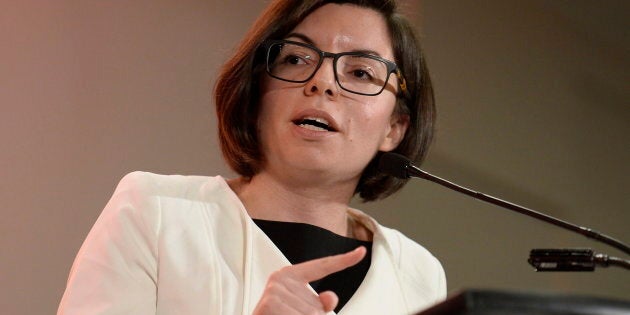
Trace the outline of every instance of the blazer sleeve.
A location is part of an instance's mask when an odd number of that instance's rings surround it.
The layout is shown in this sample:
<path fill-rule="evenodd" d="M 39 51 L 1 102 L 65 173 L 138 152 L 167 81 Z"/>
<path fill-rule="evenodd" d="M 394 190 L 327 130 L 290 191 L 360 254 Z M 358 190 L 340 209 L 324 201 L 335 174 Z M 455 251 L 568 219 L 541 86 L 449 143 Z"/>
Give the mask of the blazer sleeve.
<path fill-rule="evenodd" d="M 66 289 L 58 309 L 57 315 L 86 314 L 136 314 L 140 315 L 156 313 L 157 254 L 157 238 L 160 228 L 160 198 L 152 193 L 153 189 L 150 177 L 147 173 L 135 172 L 127 175 L 120 182 L 115 192 L 86 238 L 74 262 L 68 280 Z"/>

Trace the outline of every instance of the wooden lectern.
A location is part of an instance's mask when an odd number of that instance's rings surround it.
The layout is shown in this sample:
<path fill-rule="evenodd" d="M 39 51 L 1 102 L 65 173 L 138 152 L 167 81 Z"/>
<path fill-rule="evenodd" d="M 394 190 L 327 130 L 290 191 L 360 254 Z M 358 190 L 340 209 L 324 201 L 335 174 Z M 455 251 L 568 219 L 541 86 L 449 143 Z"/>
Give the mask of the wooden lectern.
<path fill-rule="evenodd" d="M 450 297 L 441 303 L 415 315 L 588 315 L 630 315 L 630 301 L 617 300 L 584 296 L 532 293 L 520 293 L 505 291 L 483 290 L 466 290 Z"/>

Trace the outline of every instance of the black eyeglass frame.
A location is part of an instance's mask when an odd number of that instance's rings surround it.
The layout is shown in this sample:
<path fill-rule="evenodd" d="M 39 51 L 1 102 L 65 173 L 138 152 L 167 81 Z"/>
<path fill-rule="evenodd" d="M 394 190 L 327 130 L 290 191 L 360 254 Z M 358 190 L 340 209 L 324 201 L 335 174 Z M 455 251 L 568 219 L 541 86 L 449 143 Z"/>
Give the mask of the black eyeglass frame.
<path fill-rule="evenodd" d="M 392 73 L 396 74 L 401 92 L 406 92 L 407 88 L 405 79 L 396 63 L 378 56 L 373 55 L 360 52 L 345 52 L 337 53 L 325 52 L 310 44 L 288 40 L 265 40 L 262 45 L 265 49 L 266 53 L 265 58 L 265 66 L 267 74 L 276 79 L 288 82 L 297 83 L 303 83 L 309 81 L 317 72 L 321 66 L 325 58 L 333 58 L 333 69 L 336 83 L 344 90 L 355 94 L 369 96 L 375 96 L 381 94 L 387 85 L 387 84 Z M 337 70 L 337 60 L 343 56 L 358 56 L 373 59 L 382 62 L 386 65 L 388 74 L 383 85 L 379 91 L 375 93 L 363 93 L 350 90 L 344 87 L 339 81 Z M 312 74 L 307 78 L 303 80 L 290 80 L 282 78 L 272 74 L 270 67 L 270 57 L 271 47 L 277 44 L 291 44 L 308 48 L 318 53 L 319 59 L 317 64 Z"/>

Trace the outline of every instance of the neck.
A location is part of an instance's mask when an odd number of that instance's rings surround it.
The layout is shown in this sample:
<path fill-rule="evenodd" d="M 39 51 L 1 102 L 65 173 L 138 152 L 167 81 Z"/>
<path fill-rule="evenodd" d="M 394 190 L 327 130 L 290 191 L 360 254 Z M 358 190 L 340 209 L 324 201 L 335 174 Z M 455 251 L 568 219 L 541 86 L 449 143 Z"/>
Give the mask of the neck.
<path fill-rule="evenodd" d="M 262 172 L 249 180 L 241 178 L 229 181 L 231 187 L 239 197 L 251 218 L 277 221 L 306 223 L 321 227 L 340 235 L 352 237 L 354 235 L 352 225 L 350 225 L 347 212 L 348 204 L 354 192 L 356 182 L 323 184 L 315 182 L 285 181 L 277 178 L 266 172 Z"/>

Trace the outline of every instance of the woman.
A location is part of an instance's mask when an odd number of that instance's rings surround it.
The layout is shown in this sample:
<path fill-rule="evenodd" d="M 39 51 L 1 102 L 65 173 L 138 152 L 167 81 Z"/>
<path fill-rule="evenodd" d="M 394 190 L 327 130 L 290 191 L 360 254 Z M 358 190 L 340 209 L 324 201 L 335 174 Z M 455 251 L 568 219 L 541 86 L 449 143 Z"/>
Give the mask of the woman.
<path fill-rule="evenodd" d="M 404 182 L 379 173 L 374 166 L 380 152 L 395 151 L 420 162 L 425 155 L 434 123 L 431 86 L 419 46 L 407 22 L 395 13 L 395 2 L 383 0 L 325 1 L 274 0 L 248 34 L 233 58 L 223 68 L 215 90 L 222 150 L 228 163 L 242 177 L 226 181 L 219 177 L 166 176 L 136 172 L 125 176 L 88 237 L 76 258 L 58 314 L 305 314 L 411 314 L 445 297 L 445 282 L 442 267 L 425 249 L 396 231 L 383 227 L 364 213 L 347 207 L 354 193 L 369 201 L 383 198 L 400 189 Z"/>

